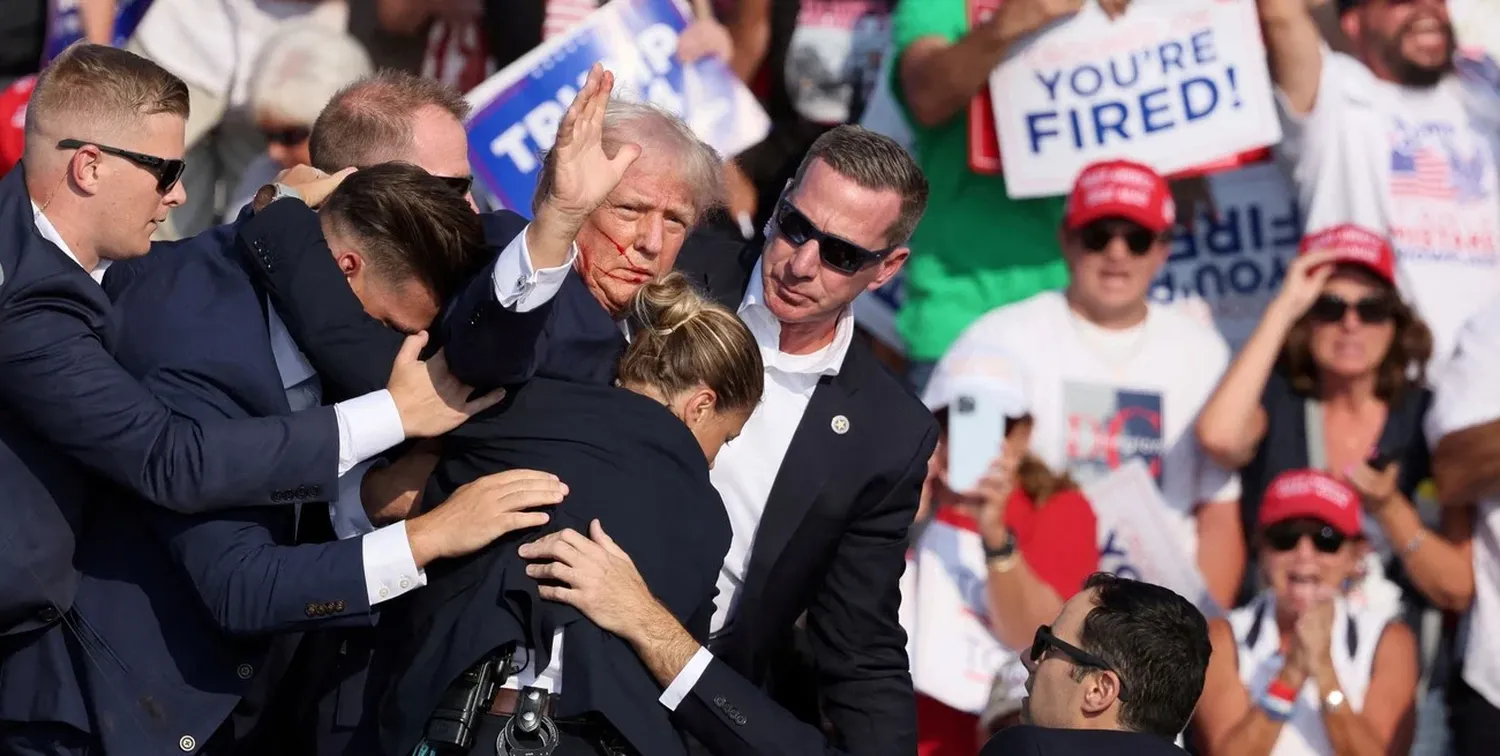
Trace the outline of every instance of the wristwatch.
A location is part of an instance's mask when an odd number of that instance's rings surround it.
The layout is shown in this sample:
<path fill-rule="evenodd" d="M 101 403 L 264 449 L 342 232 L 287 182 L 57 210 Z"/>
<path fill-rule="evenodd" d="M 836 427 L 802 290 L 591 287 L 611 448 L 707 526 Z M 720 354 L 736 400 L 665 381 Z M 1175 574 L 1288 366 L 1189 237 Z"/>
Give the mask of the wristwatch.
<path fill-rule="evenodd" d="M 991 570 L 1000 573 L 1007 572 L 1013 568 L 1019 556 L 1016 549 L 1016 541 L 1013 533 L 1007 530 L 1004 541 L 1000 546 L 992 548 L 985 544 L 984 554 L 987 567 Z"/>
<path fill-rule="evenodd" d="M 1323 699 L 1323 705 L 1326 711 L 1335 711 L 1341 708 L 1345 704 L 1346 698 L 1344 693 L 1338 689 L 1334 689 L 1326 694 Z"/>
<path fill-rule="evenodd" d="M 300 201 L 305 201 L 300 191 L 289 185 L 277 183 L 263 185 L 257 192 L 252 202 L 252 208 L 254 212 L 259 212 L 276 200 L 289 197 L 294 198 Z"/>

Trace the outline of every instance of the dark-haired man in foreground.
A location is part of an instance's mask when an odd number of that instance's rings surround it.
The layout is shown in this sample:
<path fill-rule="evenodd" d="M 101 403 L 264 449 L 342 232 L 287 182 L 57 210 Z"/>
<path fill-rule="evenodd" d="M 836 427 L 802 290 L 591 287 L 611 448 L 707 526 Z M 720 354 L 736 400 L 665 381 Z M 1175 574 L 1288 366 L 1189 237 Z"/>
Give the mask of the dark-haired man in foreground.
<path fill-rule="evenodd" d="M 1052 625 L 1039 627 L 1025 661 L 1030 672 L 1022 714 L 1024 725 L 1000 731 L 981 751 L 981 756 L 1048 756 L 1054 754 L 1106 753 L 1139 756 L 1182 754 L 1173 741 L 1186 727 L 1201 694 L 1211 650 L 1205 618 L 1188 600 L 1163 587 L 1101 573 L 1091 576 L 1082 590 L 1067 602 Z"/>
<path fill-rule="evenodd" d="M 276 692 L 304 630 L 370 626 L 381 604 L 425 584 L 424 567 L 438 559 L 470 553 L 509 531 L 546 522 L 543 514 L 523 510 L 560 501 L 565 489 L 552 475 L 512 470 L 460 490 L 443 509 L 348 540 L 306 544 L 308 530 L 329 528 L 329 518 L 363 520 L 360 466 L 341 478 L 333 502 L 188 515 L 118 502 L 96 509 L 78 550 L 81 581 L 75 605 L 91 624 L 89 643 L 102 647 L 82 672 L 97 745 L 106 753 L 227 752 L 285 752 L 295 746 L 279 738 L 295 732 L 273 704 L 294 697 Z M 157 246 L 151 256 L 111 269 L 104 282 L 115 304 L 116 358 L 175 412 L 196 419 L 277 416 L 323 403 L 318 377 L 286 334 L 285 326 L 247 271 L 256 245 L 226 245 L 234 230 L 226 227 L 185 242 Z M 436 316 L 442 300 L 488 259 L 479 222 L 460 193 L 415 166 L 388 164 L 369 168 L 347 179 L 327 200 L 320 218 L 332 254 L 367 313 L 403 333 L 424 331 Z M 422 341 L 413 338 L 404 348 L 415 353 Z M 155 715 L 141 707 L 141 701 L 154 701 Z"/>

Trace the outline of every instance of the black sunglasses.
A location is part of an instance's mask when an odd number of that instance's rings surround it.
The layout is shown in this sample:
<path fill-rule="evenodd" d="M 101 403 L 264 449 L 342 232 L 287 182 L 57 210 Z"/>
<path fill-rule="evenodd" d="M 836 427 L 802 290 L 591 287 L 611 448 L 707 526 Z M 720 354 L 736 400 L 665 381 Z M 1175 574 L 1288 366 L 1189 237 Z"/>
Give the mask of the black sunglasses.
<path fill-rule="evenodd" d="M 1267 526 L 1262 533 L 1265 541 L 1274 551 L 1285 552 L 1295 549 L 1304 537 L 1311 539 L 1315 549 L 1322 554 L 1333 554 L 1338 552 L 1349 538 L 1326 524 L 1316 520 L 1301 519 L 1284 521 Z"/>
<path fill-rule="evenodd" d="M 1381 324 L 1391 321 L 1395 314 L 1394 304 L 1390 297 L 1380 295 L 1363 298 L 1353 303 L 1332 294 L 1323 294 L 1318 297 L 1308 311 L 1312 318 L 1323 323 L 1336 323 L 1343 320 L 1348 310 L 1352 307 L 1361 322 L 1365 324 Z"/>
<path fill-rule="evenodd" d="M 1075 665 L 1113 672 L 1120 681 L 1120 700 L 1125 700 L 1125 683 L 1119 672 L 1101 658 L 1057 638 L 1053 633 L 1049 625 L 1042 625 L 1037 628 L 1029 653 L 1029 657 L 1034 666 L 1041 661 L 1049 649 L 1055 650 L 1068 657 Z"/>
<path fill-rule="evenodd" d="M 1167 238 L 1167 234 L 1157 234 L 1135 223 L 1116 221 L 1098 221 L 1084 225 L 1076 231 L 1079 241 L 1086 250 L 1093 252 L 1103 252 L 1114 238 L 1122 238 L 1132 255 L 1145 256 L 1156 242 Z"/>
<path fill-rule="evenodd" d="M 474 179 L 473 176 L 464 176 L 460 177 L 446 176 L 436 176 L 443 182 L 459 194 L 464 196 L 468 195 L 471 190 Z"/>
<path fill-rule="evenodd" d="M 870 250 L 847 240 L 827 233 L 819 229 L 787 199 L 782 199 L 779 204 L 776 220 L 778 232 L 792 244 L 799 247 L 811 241 L 818 242 L 819 255 L 823 263 L 844 274 L 852 274 L 879 261 L 900 245 L 878 250 Z"/>
<path fill-rule="evenodd" d="M 75 150 L 87 146 L 93 146 L 101 152 L 128 160 L 150 172 L 157 178 L 157 191 L 164 195 L 171 191 L 180 179 L 185 169 L 185 161 L 180 159 L 168 159 L 76 139 L 64 139 L 57 144 L 57 148 Z"/>
<path fill-rule="evenodd" d="M 292 147 L 306 142 L 310 137 L 311 130 L 307 127 L 290 127 L 281 129 L 263 130 L 262 134 L 268 142 L 285 147 Z"/>

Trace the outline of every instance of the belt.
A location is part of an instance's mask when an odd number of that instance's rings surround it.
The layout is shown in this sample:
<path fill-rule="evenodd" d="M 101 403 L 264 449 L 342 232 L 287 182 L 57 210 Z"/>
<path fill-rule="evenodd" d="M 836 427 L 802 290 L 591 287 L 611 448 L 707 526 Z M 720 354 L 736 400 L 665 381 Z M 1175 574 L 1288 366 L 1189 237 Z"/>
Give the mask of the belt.
<path fill-rule="evenodd" d="M 523 701 L 521 691 L 509 688 L 500 688 L 495 694 L 489 709 L 490 714 L 506 717 L 514 715 L 521 710 Z M 542 693 L 532 690 L 531 695 L 539 695 L 545 698 L 538 706 L 540 713 L 550 718 L 555 717 L 555 711 L 557 707 L 557 695 Z"/>

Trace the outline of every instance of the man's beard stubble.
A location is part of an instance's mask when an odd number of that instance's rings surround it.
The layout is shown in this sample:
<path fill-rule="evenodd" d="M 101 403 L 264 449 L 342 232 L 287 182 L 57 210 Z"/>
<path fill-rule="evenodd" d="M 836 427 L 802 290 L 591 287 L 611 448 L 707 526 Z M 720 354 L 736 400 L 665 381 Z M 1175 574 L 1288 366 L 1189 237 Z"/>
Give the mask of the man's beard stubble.
<path fill-rule="evenodd" d="M 1456 51 L 1456 40 L 1451 23 L 1445 23 L 1443 29 L 1446 39 L 1446 51 L 1442 63 L 1435 65 L 1424 65 L 1413 62 L 1404 56 L 1401 50 L 1403 39 L 1412 32 L 1412 27 L 1418 19 L 1411 19 L 1396 31 L 1394 35 L 1383 43 L 1381 49 L 1381 56 L 1394 79 L 1403 86 L 1424 89 L 1435 87 L 1446 76 L 1454 70 L 1454 58 Z"/>

